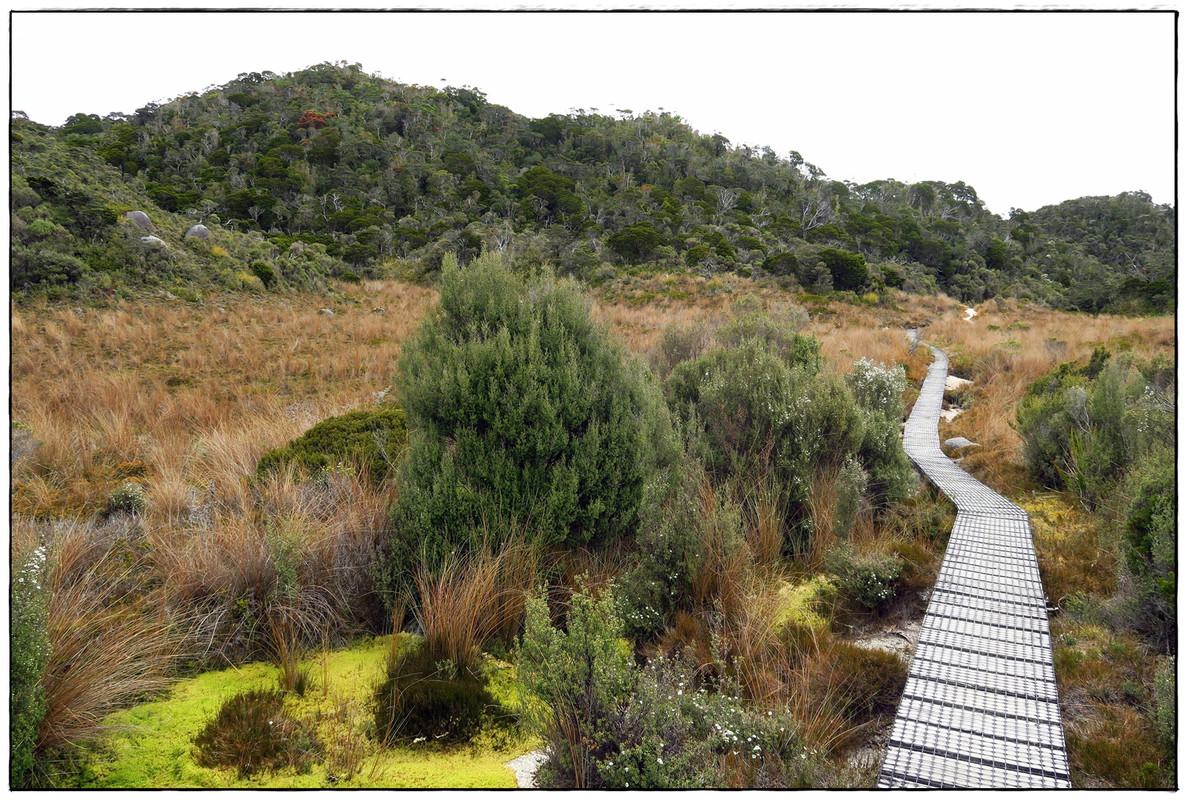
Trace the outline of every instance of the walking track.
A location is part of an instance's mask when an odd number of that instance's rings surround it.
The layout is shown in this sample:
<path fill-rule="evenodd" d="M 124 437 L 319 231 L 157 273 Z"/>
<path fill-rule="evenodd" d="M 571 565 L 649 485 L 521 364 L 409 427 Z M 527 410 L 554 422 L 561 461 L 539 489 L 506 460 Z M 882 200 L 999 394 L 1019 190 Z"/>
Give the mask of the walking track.
<path fill-rule="evenodd" d="M 957 505 L 958 513 L 922 627 L 877 784 L 881 788 L 912 787 L 963 788 L 1069 788 L 1071 784 L 1053 666 L 1047 609 L 1026 513 L 961 470 L 939 448 L 938 425 L 948 364 L 947 355 L 932 347 L 935 357 L 904 432 L 904 448 L 913 461 Z"/>

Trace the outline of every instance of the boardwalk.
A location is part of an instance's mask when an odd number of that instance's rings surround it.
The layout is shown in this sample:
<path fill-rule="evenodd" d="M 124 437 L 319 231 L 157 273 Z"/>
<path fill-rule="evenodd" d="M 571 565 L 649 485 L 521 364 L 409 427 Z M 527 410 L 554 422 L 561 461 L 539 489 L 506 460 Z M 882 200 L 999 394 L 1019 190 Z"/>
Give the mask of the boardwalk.
<path fill-rule="evenodd" d="M 938 424 L 947 372 L 947 356 L 933 348 L 935 358 L 905 429 L 904 446 L 909 456 L 957 506 L 958 514 L 923 624 L 878 781 L 878 787 L 1013 788 L 1058 788 L 1071 786 L 1052 659 L 1047 610 L 1026 513 L 964 472 L 939 450 Z"/>

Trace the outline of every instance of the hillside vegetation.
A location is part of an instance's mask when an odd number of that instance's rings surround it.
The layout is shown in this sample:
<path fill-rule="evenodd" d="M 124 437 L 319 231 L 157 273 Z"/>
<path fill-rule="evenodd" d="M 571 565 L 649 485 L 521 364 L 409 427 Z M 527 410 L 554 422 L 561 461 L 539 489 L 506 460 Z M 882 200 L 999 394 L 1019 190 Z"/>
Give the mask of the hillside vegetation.
<path fill-rule="evenodd" d="M 1041 301 L 1057 309 L 1170 311 L 1174 303 L 1174 211 L 1140 192 L 1075 200 L 1002 218 L 988 212 L 972 187 L 963 183 L 878 181 L 860 185 L 831 178 L 796 152 L 781 154 L 693 131 L 675 114 L 622 111 L 615 117 L 579 110 L 532 120 L 488 102 L 477 88 L 436 89 L 398 84 L 343 63 L 318 65 L 291 74 L 247 73 L 226 85 L 106 118 L 77 114 L 58 130 L 16 118 L 12 130 L 14 264 L 10 284 L 15 291 L 108 293 L 128 286 L 185 283 L 236 289 L 316 286 L 328 276 L 432 278 L 449 252 L 465 264 L 481 252 L 498 251 L 526 268 L 544 265 L 596 284 L 632 267 L 710 275 L 728 272 L 820 293 L 900 288 L 915 293 L 942 292 L 969 303 L 997 296 Z M 131 209 L 146 211 L 153 230 L 142 230 L 121 216 Z M 207 241 L 181 237 L 192 224 L 205 224 L 212 234 Z M 164 240 L 144 245 L 144 233 Z"/>
<path fill-rule="evenodd" d="M 510 786 L 509 757 L 549 745 L 538 781 L 552 788 L 870 787 L 907 671 L 901 655 L 870 646 L 873 634 L 907 631 L 923 612 L 954 512 L 909 466 L 898 434 L 931 358 L 905 335 L 910 327 L 951 353 L 952 370 L 973 384 L 948 400 L 966 410 L 940 431 L 977 442 L 960 464 L 1031 512 L 1052 622 L 1054 652 L 1075 783 L 1094 788 L 1175 785 L 1174 318 L 1059 309 L 1153 311 L 1173 308 L 1173 212 L 1138 194 L 1080 200 L 997 219 L 962 184 L 841 184 L 810 165 L 696 134 L 670 114 L 521 118 L 472 91 L 400 86 L 339 64 L 284 76 L 247 74 L 229 85 L 104 120 L 76 115 L 61 130 L 13 120 L 11 785 L 15 787 Z"/>

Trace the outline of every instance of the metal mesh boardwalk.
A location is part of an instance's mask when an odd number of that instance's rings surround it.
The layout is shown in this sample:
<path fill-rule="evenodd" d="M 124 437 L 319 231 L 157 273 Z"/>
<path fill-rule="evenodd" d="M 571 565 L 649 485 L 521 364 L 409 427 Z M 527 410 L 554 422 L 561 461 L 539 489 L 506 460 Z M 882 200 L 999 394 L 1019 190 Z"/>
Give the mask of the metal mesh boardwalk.
<path fill-rule="evenodd" d="M 1046 605 L 1026 513 L 964 472 L 939 450 L 938 426 L 948 362 L 946 355 L 932 347 L 935 358 L 904 431 L 904 447 L 910 457 L 957 506 L 957 517 L 922 627 L 878 781 L 878 787 L 1012 788 L 1066 788 L 1071 786 L 1053 666 Z"/>

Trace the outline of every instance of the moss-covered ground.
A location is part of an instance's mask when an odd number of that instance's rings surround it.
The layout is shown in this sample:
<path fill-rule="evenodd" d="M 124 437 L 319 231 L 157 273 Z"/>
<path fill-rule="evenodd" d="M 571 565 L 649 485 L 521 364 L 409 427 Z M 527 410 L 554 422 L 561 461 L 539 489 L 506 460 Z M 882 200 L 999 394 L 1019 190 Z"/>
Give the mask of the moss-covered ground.
<path fill-rule="evenodd" d="M 317 654 L 302 663 L 309 668 L 314 682 L 303 698 L 292 694 L 287 701 L 289 711 L 316 729 L 324 753 L 303 774 L 290 769 L 274 773 L 263 772 L 241 779 L 233 768 L 205 768 L 196 764 L 193 739 L 216 714 L 224 700 L 246 690 L 277 687 L 278 668 L 270 664 L 256 663 L 202 674 L 177 683 L 167 697 L 113 715 L 107 722 L 119 728 L 88 756 L 78 788 L 113 789 L 213 788 L 515 788 L 515 775 L 504 763 L 535 748 L 536 743 L 522 736 L 514 725 L 490 725 L 469 745 L 441 748 L 427 743 L 382 747 L 369 734 L 373 718 L 372 697 L 390 647 L 390 637 L 378 637 L 340 651 Z M 491 691 L 505 706 L 514 703 L 512 666 L 491 661 Z"/>

